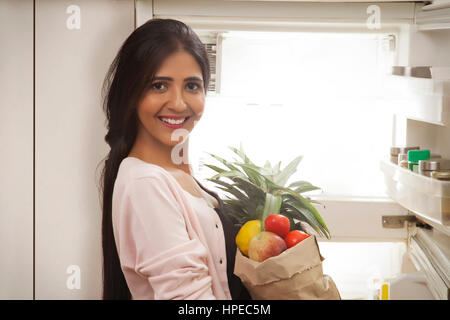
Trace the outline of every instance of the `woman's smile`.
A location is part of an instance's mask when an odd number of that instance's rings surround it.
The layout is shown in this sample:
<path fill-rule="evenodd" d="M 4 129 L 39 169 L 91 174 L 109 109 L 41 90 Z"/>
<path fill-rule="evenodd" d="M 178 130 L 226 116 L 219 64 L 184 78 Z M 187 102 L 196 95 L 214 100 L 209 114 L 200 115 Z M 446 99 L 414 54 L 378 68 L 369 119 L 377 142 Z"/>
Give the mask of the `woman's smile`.
<path fill-rule="evenodd" d="M 185 123 L 189 120 L 190 116 L 182 118 L 179 119 L 175 119 L 174 117 L 158 117 L 158 118 L 163 125 L 170 128 L 174 129 L 183 127 Z"/>

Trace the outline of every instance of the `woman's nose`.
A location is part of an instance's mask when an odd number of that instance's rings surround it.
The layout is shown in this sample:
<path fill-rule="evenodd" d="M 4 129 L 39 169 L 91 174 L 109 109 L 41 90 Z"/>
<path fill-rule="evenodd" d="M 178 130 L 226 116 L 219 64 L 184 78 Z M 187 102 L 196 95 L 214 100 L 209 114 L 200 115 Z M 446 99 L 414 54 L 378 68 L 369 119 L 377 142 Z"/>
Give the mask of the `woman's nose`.
<path fill-rule="evenodd" d="M 178 89 L 179 88 L 174 88 L 170 96 L 170 100 L 169 107 L 173 109 L 182 111 L 183 110 L 187 108 L 187 106 L 184 100 L 183 94 L 182 90 Z"/>

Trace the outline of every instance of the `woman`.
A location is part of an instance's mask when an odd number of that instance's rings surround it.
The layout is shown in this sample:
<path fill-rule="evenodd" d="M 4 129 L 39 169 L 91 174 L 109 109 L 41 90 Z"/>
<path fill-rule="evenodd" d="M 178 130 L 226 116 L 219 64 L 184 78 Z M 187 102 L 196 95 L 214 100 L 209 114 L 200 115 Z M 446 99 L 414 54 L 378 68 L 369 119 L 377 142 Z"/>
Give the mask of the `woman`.
<path fill-rule="evenodd" d="M 196 34 L 187 26 L 181 22 L 169 19 L 154 19 L 137 28 L 122 45 L 107 74 L 104 87 L 107 92 L 104 103 L 108 132 L 104 138 L 111 148 L 102 172 L 103 200 L 102 238 L 104 260 L 103 299 L 250 299 L 247 290 L 233 273 L 236 247 L 234 241 L 237 230 L 229 216 L 225 213 L 223 203 L 216 193 L 204 188 L 192 175 L 188 160 L 188 135 L 202 116 L 210 73 L 206 50 Z"/>

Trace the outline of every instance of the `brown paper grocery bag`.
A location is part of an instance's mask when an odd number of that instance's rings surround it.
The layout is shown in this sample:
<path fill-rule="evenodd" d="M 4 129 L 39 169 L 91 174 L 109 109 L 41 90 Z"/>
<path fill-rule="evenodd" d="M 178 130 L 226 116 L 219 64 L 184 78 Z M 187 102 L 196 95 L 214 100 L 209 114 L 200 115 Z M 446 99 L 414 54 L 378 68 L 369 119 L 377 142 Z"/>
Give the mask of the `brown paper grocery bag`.
<path fill-rule="evenodd" d="M 317 299 L 326 300 L 340 300 L 341 298 L 337 288 L 333 280 L 328 276 L 323 274 L 322 265 L 323 258 L 320 254 L 319 248 L 315 236 L 312 235 L 293 247 L 286 250 L 277 256 L 269 258 L 262 262 L 258 262 L 250 259 L 245 256 L 237 248 L 235 264 L 234 274 L 238 276 L 248 290 L 253 299 L 258 300 L 313 300 Z"/>

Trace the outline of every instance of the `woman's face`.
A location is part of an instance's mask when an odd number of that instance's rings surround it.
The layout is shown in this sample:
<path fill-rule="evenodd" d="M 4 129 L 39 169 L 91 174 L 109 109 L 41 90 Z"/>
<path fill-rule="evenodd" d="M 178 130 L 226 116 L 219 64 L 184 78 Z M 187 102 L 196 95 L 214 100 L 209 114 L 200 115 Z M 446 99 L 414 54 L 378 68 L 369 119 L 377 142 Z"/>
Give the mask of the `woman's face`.
<path fill-rule="evenodd" d="M 146 139 L 155 139 L 163 144 L 173 146 L 185 140 L 187 136 L 180 140 L 180 135 L 186 135 L 190 133 L 194 127 L 196 122 L 200 120 L 204 109 L 205 99 L 205 92 L 203 86 L 203 80 L 202 71 L 199 65 L 193 57 L 185 51 L 179 51 L 166 58 L 160 68 L 156 73 L 154 78 L 147 92 L 145 92 L 137 108 L 137 112 L 139 120 L 139 129 Z M 169 121 L 166 117 L 175 117 L 185 121 L 181 124 L 167 124 L 161 119 L 164 118 Z M 177 132 L 176 135 L 171 135 L 179 128 L 184 129 Z"/>

